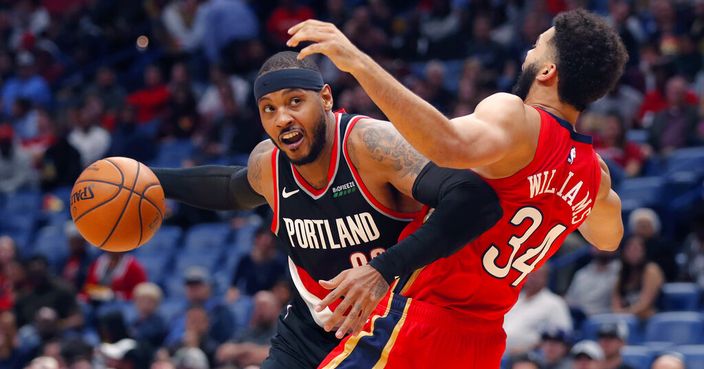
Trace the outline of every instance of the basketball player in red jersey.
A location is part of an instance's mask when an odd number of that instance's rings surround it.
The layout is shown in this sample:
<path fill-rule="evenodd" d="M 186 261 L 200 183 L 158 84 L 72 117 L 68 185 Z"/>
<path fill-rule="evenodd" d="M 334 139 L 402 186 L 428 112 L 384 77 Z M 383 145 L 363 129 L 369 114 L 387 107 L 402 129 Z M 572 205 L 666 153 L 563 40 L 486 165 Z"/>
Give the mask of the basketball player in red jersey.
<path fill-rule="evenodd" d="M 318 52 L 327 56 L 342 70 L 351 73 L 411 145 L 438 165 L 474 171 L 486 180 L 499 195 L 504 217 L 492 228 L 457 253 L 418 270 L 409 278 L 402 278 L 397 285 L 401 295 L 446 308 L 448 316 L 429 319 L 423 312 L 404 311 L 401 327 L 395 325 L 392 340 L 382 347 L 366 344 L 378 329 L 370 322 L 384 322 L 386 311 L 377 310 L 362 333 L 348 338 L 320 366 L 326 368 L 361 368 L 356 353 L 383 358 L 385 368 L 433 367 L 498 368 L 505 344 L 502 326 L 503 316 L 515 303 L 527 275 L 539 267 L 557 250 L 569 233 L 578 230 L 594 246 L 603 250 L 616 250 L 623 233 L 620 200 L 611 188 L 610 177 L 605 164 L 595 153 L 589 137 L 576 132 L 574 126 L 581 111 L 610 90 L 622 74 L 627 55 L 617 33 L 597 16 L 582 10 L 561 13 L 554 19 L 554 26 L 542 34 L 527 55 L 514 94 L 497 93 L 481 101 L 471 115 L 450 119 L 407 89 L 357 48 L 333 25 L 313 20 L 306 21 L 291 28 L 288 45 L 294 47 L 304 41 L 314 42 L 300 51 L 301 58 Z M 376 264 L 393 255 L 388 252 L 371 261 L 369 266 L 345 271 L 324 285 L 333 290 L 320 305 L 320 309 L 344 296 L 344 303 L 356 306 L 355 301 L 368 301 L 368 289 L 385 283 L 394 278 Z M 338 309 L 326 325 L 355 330 L 364 322 L 356 317 L 356 309 L 344 317 L 344 309 Z M 454 338 L 446 332 L 437 340 L 437 330 L 455 330 Z"/>

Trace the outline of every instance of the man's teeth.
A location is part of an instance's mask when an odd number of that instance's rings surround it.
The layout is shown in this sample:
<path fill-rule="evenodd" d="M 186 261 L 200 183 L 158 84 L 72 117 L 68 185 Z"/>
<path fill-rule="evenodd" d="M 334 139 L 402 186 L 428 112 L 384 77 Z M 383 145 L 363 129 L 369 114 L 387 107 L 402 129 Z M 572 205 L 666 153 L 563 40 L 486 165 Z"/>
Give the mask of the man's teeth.
<path fill-rule="evenodd" d="M 296 132 L 288 132 L 290 133 L 286 133 L 283 135 L 282 136 L 283 139 L 288 140 L 292 139 L 298 136 L 298 133 Z"/>

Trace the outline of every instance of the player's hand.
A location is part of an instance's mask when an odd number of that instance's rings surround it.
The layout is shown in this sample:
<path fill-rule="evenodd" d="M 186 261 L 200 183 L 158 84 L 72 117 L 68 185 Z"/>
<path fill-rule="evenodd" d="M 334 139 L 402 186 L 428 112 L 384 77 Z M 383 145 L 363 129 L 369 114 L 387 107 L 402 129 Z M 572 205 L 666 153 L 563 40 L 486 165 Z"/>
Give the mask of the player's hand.
<path fill-rule="evenodd" d="M 323 310 L 331 304 L 344 296 L 341 303 L 335 310 L 333 314 L 324 324 L 324 329 L 329 332 L 335 327 L 339 327 L 335 335 L 339 340 L 347 334 L 356 334 L 360 332 L 371 314 L 388 290 L 389 286 L 380 273 L 370 265 L 345 270 L 329 281 L 319 281 L 324 288 L 332 290 L 315 309 L 319 312 Z M 345 314 L 349 309 L 349 313 Z"/>
<path fill-rule="evenodd" d="M 302 59 L 310 55 L 318 53 L 325 55 L 341 70 L 345 72 L 350 72 L 355 68 L 362 66 L 362 58 L 364 54 L 333 24 L 316 20 L 307 20 L 289 28 L 288 33 L 292 36 L 287 42 L 287 46 L 292 47 L 296 47 L 302 42 L 312 42 L 312 44 L 302 49 L 299 53 L 298 60 Z"/>

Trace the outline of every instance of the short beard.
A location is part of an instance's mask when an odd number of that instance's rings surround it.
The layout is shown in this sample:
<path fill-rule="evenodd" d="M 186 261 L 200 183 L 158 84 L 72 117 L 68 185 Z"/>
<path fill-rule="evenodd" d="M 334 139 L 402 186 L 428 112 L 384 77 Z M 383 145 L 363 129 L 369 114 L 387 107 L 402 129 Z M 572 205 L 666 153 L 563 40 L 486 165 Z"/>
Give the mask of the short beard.
<path fill-rule="evenodd" d="M 535 64 L 531 64 L 526 67 L 519 75 L 517 81 L 512 90 L 512 93 L 520 98 L 525 101 L 529 93 L 532 86 L 534 80 L 538 73 L 538 69 Z"/>
<path fill-rule="evenodd" d="M 289 157 L 284 150 L 280 150 L 288 157 L 286 158 L 294 165 L 300 166 L 312 163 L 319 157 L 326 143 L 326 118 L 323 112 L 319 121 L 313 129 L 313 135 L 309 153 L 305 156 L 299 159 L 293 159 Z M 272 139 L 273 143 L 277 141 Z"/>

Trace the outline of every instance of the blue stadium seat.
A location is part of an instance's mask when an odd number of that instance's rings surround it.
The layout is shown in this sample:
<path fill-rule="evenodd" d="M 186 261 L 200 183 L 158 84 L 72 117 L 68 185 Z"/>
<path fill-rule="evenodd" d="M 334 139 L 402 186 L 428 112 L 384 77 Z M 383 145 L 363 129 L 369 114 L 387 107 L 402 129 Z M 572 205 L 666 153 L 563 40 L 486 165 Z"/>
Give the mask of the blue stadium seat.
<path fill-rule="evenodd" d="M 629 365 L 637 369 L 644 369 L 649 368 L 653 358 L 651 351 L 647 347 L 641 346 L 626 346 L 621 349 L 621 353 L 624 363 Z"/>
<path fill-rule="evenodd" d="M 231 229 L 227 223 L 206 223 L 193 226 L 189 231 L 184 242 L 186 251 L 205 253 L 211 252 L 214 250 L 222 250 L 225 248 L 226 242 L 231 232 Z"/>
<path fill-rule="evenodd" d="M 146 271 L 149 281 L 156 283 L 161 283 L 164 278 L 169 264 L 172 258 L 168 255 L 148 254 L 138 253 L 135 255 Z"/>
<path fill-rule="evenodd" d="M 164 142 L 160 144 L 156 158 L 149 163 L 154 166 L 171 167 L 181 167 L 183 161 L 190 158 L 194 150 L 194 146 L 190 140 L 182 140 L 177 140 Z"/>
<path fill-rule="evenodd" d="M 229 306 L 232 312 L 235 317 L 235 325 L 234 330 L 237 331 L 243 328 L 248 326 L 250 320 L 254 309 L 254 303 L 252 297 L 245 295 L 241 295 L 234 303 Z"/>
<path fill-rule="evenodd" d="M 679 172 L 694 172 L 700 176 L 704 176 L 704 148 L 700 147 L 696 147 L 694 148 L 686 148 L 677 150 L 671 153 L 667 160 L 667 175 L 669 176 Z"/>
<path fill-rule="evenodd" d="M 39 191 L 23 190 L 24 191 L 19 191 L 8 197 L 4 208 L 17 214 L 29 212 L 36 213 L 41 207 L 41 194 Z"/>
<path fill-rule="evenodd" d="M 661 177 L 643 177 L 639 178 L 626 179 L 622 182 L 618 192 L 622 202 L 622 207 L 624 212 L 629 212 L 637 208 L 642 207 L 658 208 L 661 204 L 661 195 L 665 180 Z"/>
<path fill-rule="evenodd" d="M 700 342 L 704 329 L 704 321 L 699 313 L 689 312 L 667 312 L 657 314 L 649 319 L 646 329 L 645 341 L 661 341 L 670 342 L 677 345 L 695 344 Z"/>
<path fill-rule="evenodd" d="M 602 324 L 623 322 L 628 326 L 629 334 L 627 344 L 639 344 L 642 340 L 642 336 L 639 327 L 639 322 L 638 318 L 631 314 L 597 314 L 587 318 L 582 327 L 582 332 L 585 339 L 590 339 L 595 340 L 597 337 L 597 331 Z"/>
<path fill-rule="evenodd" d="M 177 226 L 162 226 L 154 235 L 152 239 L 141 247 L 137 249 L 137 253 L 141 255 L 149 254 L 150 255 L 164 255 L 164 253 L 171 254 L 178 248 L 178 242 L 181 238 L 183 232 L 181 228 Z"/>
<path fill-rule="evenodd" d="M 171 274 L 169 277 L 165 278 L 163 284 L 165 292 L 169 299 L 176 299 L 180 300 L 185 301 L 185 288 L 184 283 L 183 276 L 178 274 Z"/>
<path fill-rule="evenodd" d="M 704 368 L 704 345 L 683 345 L 675 348 L 674 351 L 678 352 L 684 355 L 685 359 L 685 364 L 687 368 L 697 369 L 700 368 Z"/>
<path fill-rule="evenodd" d="M 699 305 L 701 291 L 698 285 L 694 283 L 667 283 L 662 287 L 661 296 L 661 306 L 664 311 L 696 311 Z"/>
<path fill-rule="evenodd" d="M 158 310 L 161 313 L 167 324 L 171 324 L 176 317 L 180 313 L 185 309 L 186 305 L 185 301 L 182 299 L 177 299 L 169 298 L 165 299 L 159 307 Z"/>
<path fill-rule="evenodd" d="M 56 226 L 45 226 L 40 229 L 34 242 L 32 253 L 46 256 L 55 271 L 66 259 L 68 255 L 68 243 L 62 227 Z"/>
<path fill-rule="evenodd" d="M 647 141 L 648 135 L 648 131 L 644 129 L 631 129 L 626 132 L 626 140 L 641 144 L 646 143 Z"/>
<path fill-rule="evenodd" d="M 215 268 L 220 259 L 221 254 L 212 252 L 191 252 L 187 251 L 182 253 L 179 253 L 177 257 L 174 271 L 177 276 L 183 276 L 188 268 L 194 266 L 200 266 L 207 270 L 212 272 Z"/>

